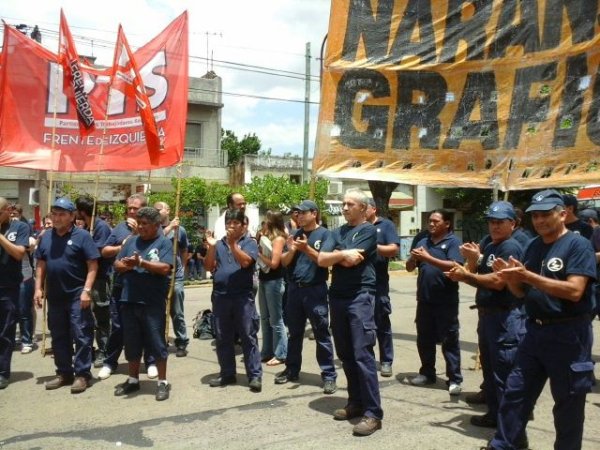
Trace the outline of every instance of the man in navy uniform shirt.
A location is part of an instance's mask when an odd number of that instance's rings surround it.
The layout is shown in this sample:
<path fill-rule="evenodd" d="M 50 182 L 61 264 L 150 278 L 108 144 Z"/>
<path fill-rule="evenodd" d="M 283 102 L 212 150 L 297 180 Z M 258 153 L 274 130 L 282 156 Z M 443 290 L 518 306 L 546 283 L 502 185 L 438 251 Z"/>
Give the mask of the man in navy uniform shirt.
<path fill-rule="evenodd" d="M 241 209 L 226 210 L 225 217 L 226 235 L 217 241 L 212 231 L 207 231 L 206 236 L 208 248 L 204 263 L 206 270 L 213 273 L 212 303 L 216 338 L 216 348 L 220 369 L 220 376 L 209 381 L 210 387 L 220 387 L 237 383 L 234 343 L 235 334 L 239 335 L 244 355 L 244 361 L 250 390 L 254 392 L 262 392 L 262 371 L 257 334 L 260 320 L 256 308 L 253 291 L 253 275 L 258 254 L 258 246 L 255 240 L 248 236 L 248 220 Z"/>
<path fill-rule="evenodd" d="M 318 255 L 322 245 L 330 235 L 329 230 L 318 225 L 319 208 L 316 203 L 310 200 L 305 200 L 296 207 L 298 212 L 297 221 L 300 228 L 296 230 L 294 235 L 288 238 L 287 250 L 282 257 L 282 261 L 288 270 L 288 295 L 286 305 L 286 314 L 289 333 L 288 350 L 285 370 L 276 375 L 275 384 L 281 384 L 298 380 L 302 361 L 302 350 L 305 324 L 308 317 L 316 342 L 316 356 L 321 372 L 325 394 L 334 394 L 337 389 L 336 380 L 337 376 L 334 364 L 333 346 L 329 330 L 329 309 L 327 297 L 327 284 L 328 272 L 327 268 L 319 267 L 317 263 Z"/>
<path fill-rule="evenodd" d="M 22 260 L 26 255 L 26 251 L 29 247 L 29 238 L 30 230 L 27 224 L 17 220 L 10 220 L 10 206 L 5 198 L 0 197 L 0 389 L 5 389 L 9 383 L 11 368 L 11 360 L 15 342 L 16 326 L 19 308 L 19 292 L 22 279 Z"/>
<path fill-rule="evenodd" d="M 446 374 L 448 378 L 448 390 L 450 395 L 459 395 L 462 390 L 462 375 L 460 365 L 459 328 L 458 310 L 459 298 L 459 283 L 448 279 L 443 273 L 454 267 L 455 263 L 463 264 L 464 259 L 460 252 L 461 240 L 452 233 L 452 214 L 446 210 L 440 209 L 431 212 L 429 218 L 429 236 L 421 240 L 412 251 L 405 268 L 410 272 L 418 266 L 416 323 L 417 331 L 417 346 L 421 362 L 421 367 L 418 375 L 410 380 L 411 384 L 419 386 L 436 383 L 435 359 L 436 343 L 441 342 L 442 351 L 446 364 Z"/>
<path fill-rule="evenodd" d="M 588 240 L 592 237 L 593 230 L 592 226 L 578 217 L 578 200 L 573 194 L 563 194 L 563 198 L 566 214 L 564 223 L 567 229 L 577 234 L 580 234 Z"/>
<path fill-rule="evenodd" d="M 474 426 L 496 428 L 498 407 L 504 391 L 506 379 L 513 366 L 518 345 L 525 333 L 525 315 L 521 301 L 512 294 L 503 279 L 493 271 L 493 263 L 498 257 L 508 261 L 511 257 L 521 259 L 523 251 L 521 246 L 514 237 L 513 229 L 516 223 L 516 212 L 511 203 L 504 201 L 498 201 L 491 204 L 486 215 L 489 232 L 488 244 L 482 250 L 482 258 L 468 251 L 465 255 L 469 266 L 476 266 L 475 274 L 457 263 L 446 275 L 454 281 L 465 282 L 477 288 L 476 303 L 479 319 L 477 328 L 480 357 L 484 380 L 483 384 L 484 394 L 488 407 L 488 412 L 483 415 L 471 417 L 470 421 Z M 464 243 L 460 250 L 470 245 Z"/>
<path fill-rule="evenodd" d="M 119 301 L 121 297 L 122 287 L 122 276 L 115 272 L 112 285 L 112 292 L 110 298 L 111 331 L 106 347 L 106 354 L 103 364 L 97 375 L 99 379 L 107 379 L 117 369 L 119 357 L 123 349 L 123 332 L 121 320 Z M 135 237 L 138 233 L 137 212 L 143 207 L 147 207 L 147 198 L 142 194 L 132 194 L 127 200 L 126 211 L 126 220 L 118 224 L 112 231 L 101 251 L 102 257 L 108 260 L 113 264 L 116 256 L 128 238 Z M 155 364 L 155 357 L 146 351 L 144 357 L 146 362 L 148 378 L 154 379 L 158 377 L 158 370 Z"/>
<path fill-rule="evenodd" d="M 505 392 L 500 405 L 497 433 L 487 448 L 494 449 L 526 448 L 526 442 L 518 442 L 524 432 L 529 414 L 549 377 L 554 404 L 553 412 L 556 435 L 554 449 L 580 449 L 582 440 L 586 394 L 591 391 L 594 364 L 591 357 L 592 335 L 591 315 L 593 306 L 592 285 L 596 275 L 596 264 L 594 252 L 589 240 L 568 230 L 565 226 L 566 213 L 564 199 L 556 190 L 544 190 L 534 195 L 527 212 L 531 213 L 533 226 L 539 235 L 526 248 L 522 263 L 513 257 L 508 260 L 496 259 L 494 266 L 515 296 L 524 299 L 528 319 L 525 336 L 519 346 L 514 367 L 507 379 Z"/>
<path fill-rule="evenodd" d="M 95 331 L 96 343 L 98 347 L 95 353 L 94 368 L 102 367 L 106 352 L 106 348 L 110 332 L 110 312 L 109 308 L 110 292 L 110 277 L 112 270 L 112 260 L 101 257 L 98 262 L 98 270 L 92 291 L 92 310 L 95 320 Z M 75 202 L 77 213 L 77 218 L 83 220 L 85 224 L 84 228 L 88 231 L 92 230 L 92 237 L 97 247 L 99 252 L 101 252 L 107 239 L 111 233 L 111 228 L 104 220 L 96 216 L 92 225 L 92 220 L 94 212 L 94 200 L 88 197 L 79 197 Z"/>
<path fill-rule="evenodd" d="M 377 338 L 379 346 L 380 364 L 380 372 L 383 377 L 390 377 L 393 373 L 392 367 L 393 361 L 393 343 L 390 317 L 392 310 L 389 294 L 389 275 L 388 271 L 389 259 L 396 256 L 399 250 L 400 242 L 394 223 L 388 219 L 377 216 L 376 204 L 371 197 L 367 211 L 367 220 L 377 228 L 377 257 L 375 266 L 376 276 L 375 321 L 377 328 Z"/>
<path fill-rule="evenodd" d="M 41 307 L 45 285 L 48 305 L 48 324 L 52 339 L 52 345 L 57 376 L 44 384 L 47 390 L 57 389 L 65 385 L 71 385 L 71 393 L 79 393 L 85 391 L 91 374 L 94 321 L 91 307 L 93 286 L 98 268 L 99 251 L 88 231 L 74 226 L 76 207 L 68 198 L 63 197 L 56 200 L 52 206 L 53 229 L 41 236 L 35 255 L 37 261 L 36 270 L 36 287 L 34 297 L 37 305 Z M 76 349 L 73 354 L 73 343 Z"/>
<path fill-rule="evenodd" d="M 362 416 L 361 421 L 352 429 L 355 435 L 369 435 L 382 428 L 383 415 L 377 375 L 377 368 L 373 349 L 376 339 L 376 327 L 374 317 L 376 282 L 375 263 L 377 252 L 377 230 L 366 218 L 368 199 L 365 193 L 359 190 L 348 190 L 344 196 L 343 213 L 347 223 L 332 232 L 328 239 L 322 244 L 318 259 L 319 267 L 332 267 L 332 279 L 329 291 L 331 314 L 331 324 L 336 350 L 347 378 L 348 388 L 348 400 L 346 406 L 334 412 L 334 420 L 346 420 Z"/>
<path fill-rule="evenodd" d="M 171 387 L 166 378 L 168 353 L 165 339 L 166 317 L 166 303 L 169 285 L 169 275 L 173 262 L 173 251 L 171 242 L 162 233 L 160 213 L 154 208 L 145 207 L 138 210 L 137 215 L 138 235 L 127 240 L 117 256 L 114 266 L 116 271 L 122 275 L 123 288 L 121 294 L 120 301 L 126 359 L 128 360 L 128 380 L 116 388 L 115 396 L 127 395 L 139 390 L 139 372 L 142 352 L 145 347 L 154 356 L 158 370 L 158 381 L 155 399 L 161 401 L 168 399 Z"/>

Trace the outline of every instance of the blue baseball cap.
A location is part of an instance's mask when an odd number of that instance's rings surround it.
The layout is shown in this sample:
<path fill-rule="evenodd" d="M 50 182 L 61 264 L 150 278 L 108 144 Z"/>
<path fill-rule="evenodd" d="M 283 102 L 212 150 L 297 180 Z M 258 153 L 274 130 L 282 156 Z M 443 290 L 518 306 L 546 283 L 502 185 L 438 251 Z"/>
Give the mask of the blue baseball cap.
<path fill-rule="evenodd" d="M 71 212 L 75 212 L 76 208 L 72 201 L 67 197 L 63 197 L 56 199 L 52 206 L 54 208 L 58 208 Z"/>
<path fill-rule="evenodd" d="M 486 219 L 490 219 L 505 220 L 507 219 L 512 220 L 516 220 L 516 214 L 513 206 L 510 202 L 502 201 L 496 201 L 491 204 L 486 214 Z"/>
<path fill-rule="evenodd" d="M 310 200 L 303 200 L 297 207 L 298 210 L 303 212 L 308 211 L 319 211 L 319 209 L 316 203 Z"/>
<path fill-rule="evenodd" d="M 541 211 L 549 211 L 557 206 L 565 206 L 564 202 L 563 197 L 560 193 L 553 189 L 549 189 L 538 192 L 532 198 L 530 206 L 526 210 L 526 212 Z"/>

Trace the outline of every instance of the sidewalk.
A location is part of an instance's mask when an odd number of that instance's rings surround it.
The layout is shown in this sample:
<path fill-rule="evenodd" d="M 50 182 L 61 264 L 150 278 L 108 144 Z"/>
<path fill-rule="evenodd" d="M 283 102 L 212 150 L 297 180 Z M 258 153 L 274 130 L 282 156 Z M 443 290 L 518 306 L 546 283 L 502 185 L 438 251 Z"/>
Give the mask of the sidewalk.
<path fill-rule="evenodd" d="M 451 398 L 446 391 L 443 360 L 438 350 L 438 381 L 436 385 L 419 388 L 409 385 L 407 381 L 419 368 L 414 326 L 416 277 L 401 271 L 391 276 L 395 358 L 393 378 L 379 378 L 384 412 L 383 429 L 366 438 L 352 437 L 352 423 L 334 421 L 331 416 L 334 409 L 344 406 L 346 399 L 346 382 L 343 372 L 339 369 L 338 392 L 330 396 L 323 395 L 318 368 L 314 357 L 315 341 L 304 340 L 304 362 L 299 384 L 274 385 L 274 375 L 283 368 L 264 366 L 263 393 L 253 393 L 248 390 L 243 365 L 238 357 L 238 385 L 211 389 L 206 383 L 219 371 L 212 341 L 191 340 L 187 358 L 169 358 L 168 378 L 173 386 L 170 400 L 157 403 L 154 398 L 156 381 L 141 377 L 141 391 L 129 398 L 113 397 L 114 387 L 126 379 L 126 365 L 123 357 L 117 373 L 105 381 L 94 380 L 93 385 L 84 394 L 72 395 L 67 387 L 46 392 L 42 384 L 54 375 L 53 359 L 49 356 L 42 358 L 39 351 L 26 355 L 14 352 L 12 384 L 0 394 L 0 448 L 15 449 L 33 448 L 54 449 L 170 448 L 257 449 L 307 448 L 332 449 L 348 448 L 448 450 L 477 449 L 492 435 L 492 430 L 473 427 L 469 422 L 470 415 L 486 412 L 483 407 L 474 408 L 464 402 L 465 395 L 476 391 L 481 381 L 481 372 L 473 370 L 476 351 L 476 313 L 467 308 L 473 303 L 474 289 L 461 285 L 461 339 L 464 392 L 459 398 Z M 547 386 L 535 409 L 535 420 L 528 428 L 530 443 L 537 450 L 552 449 L 554 437 L 551 397 Z M 600 387 L 588 396 L 583 449 L 590 450 L 600 448 L 597 426 L 600 421 Z M 192 319 L 198 311 L 210 307 L 211 284 L 186 289 L 186 315 L 190 339 Z M 600 359 L 600 346 L 596 343 L 593 351 L 596 360 Z"/>

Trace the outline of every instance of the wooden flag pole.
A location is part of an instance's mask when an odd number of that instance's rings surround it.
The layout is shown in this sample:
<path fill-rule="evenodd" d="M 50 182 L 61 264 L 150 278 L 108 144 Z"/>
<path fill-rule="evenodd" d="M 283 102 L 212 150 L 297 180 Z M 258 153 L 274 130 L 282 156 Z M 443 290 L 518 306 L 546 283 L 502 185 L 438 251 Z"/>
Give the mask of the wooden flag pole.
<path fill-rule="evenodd" d="M 175 286 L 175 279 L 177 268 L 178 245 L 179 241 L 179 225 L 173 232 L 173 265 L 166 306 L 166 310 L 165 341 L 168 342 L 168 338 L 170 327 L 170 313 Z M 179 217 L 180 200 L 181 192 L 181 186 L 182 164 L 180 161 L 177 166 L 177 176 L 176 199 L 175 211 L 176 217 Z M 181 265 L 185 264 L 182 260 Z M 184 271 L 185 267 L 183 267 Z"/>
<path fill-rule="evenodd" d="M 54 158 L 57 112 L 57 107 L 59 72 L 58 68 L 60 64 L 56 63 L 56 77 L 54 92 L 53 120 L 52 129 L 52 138 L 50 152 L 50 169 L 47 198 L 47 214 L 51 213 L 51 207 L 54 200 L 53 198 L 54 182 Z M 44 293 L 42 299 L 42 334 L 41 353 L 43 357 L 50 352 L 47 348 L 47 312 L 46 279 L 44 279 Z"/>

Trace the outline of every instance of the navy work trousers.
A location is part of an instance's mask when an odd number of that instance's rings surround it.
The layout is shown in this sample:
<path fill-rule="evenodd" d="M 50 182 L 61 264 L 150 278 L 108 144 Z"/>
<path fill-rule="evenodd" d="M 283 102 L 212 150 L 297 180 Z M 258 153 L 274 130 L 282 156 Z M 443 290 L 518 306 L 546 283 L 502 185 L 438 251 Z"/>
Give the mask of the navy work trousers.
<path fill-rule="evenodd" d="M 459 337 L 458 303 L 448 305 L 418 302 L 416 311 L 417 347 L 421 362 L 419 373 L 425 376 L 430 380 L 435 380 L 436 376 L 435 362 L 436 358 L 436 344 L 441 343 L 441 348 L 446 364 L 446 374 L 449 382 L 462 383 L 463 379 L 460 366 L 461 360 L 460 354 Z"/>
<path fill-rule="evenodd" d="M 379 348 L 379 357 L 381 363 L 392 363 L 394 355 L 393 350 L 393 340 L 390 317 L 392 310 L 390 298 L 388 295 L 383 295 L 378 293 L 375 297 L 375 321 L 377 329 L 377 340 Z"/>
<path fill-rule="evenodd" d="M 19 297 L 19 286 L 11 288 L 0 288 L 0 375 L 8 379 L 10 375 L 12 353 L 14 349 Z"/>
<path fill-rule="evenodd" d="M 347 379 L 348 391 L 348 405 L 359 407 L 364 410 L 364 415 L 378 419 L 383 418 L 377 372 L 376 362 L 373 349 L 376 338 L 376 327 L 374 319 L 374 294 L 363 292 L 352 298 L 338 298 L 330 296 L 331 320 L 332 330 L 337 354 L 342 364 Z"/>
<path fill-rule="evenodd" d="M 262 370 L 257 335 L 260 319 L 255 304 L 253 292 L 233 295 L 219 294 L 212 292 L 212 301 L 214 324 L 216 339 L 216 349 L 222 378 L 236 375 L 236 367 L 234 345 L 234 335 L 237 334 L 241 341 L 247 375 L 249 380 L 262 377 Z"/>
<path fill-rule="evenodd" d="M 323 380 L 335 380 L 337 376 L 334 363 L 332 339 L 329 330 L 329 310 L 327 298 L 327 286 L 325 282 L 311 286 L 301 287 L 291 281 L 288 285 L 288 296 L 286 304 L 286 314 L 289 333 L 286 367 L 292 375 L 298 375 L 300 371 L 302 362 L 302 351 L 306 319 L 310 322 L 315 337 L 316 347 L 316 358 L 321 370 L 321 376 Z"/>

